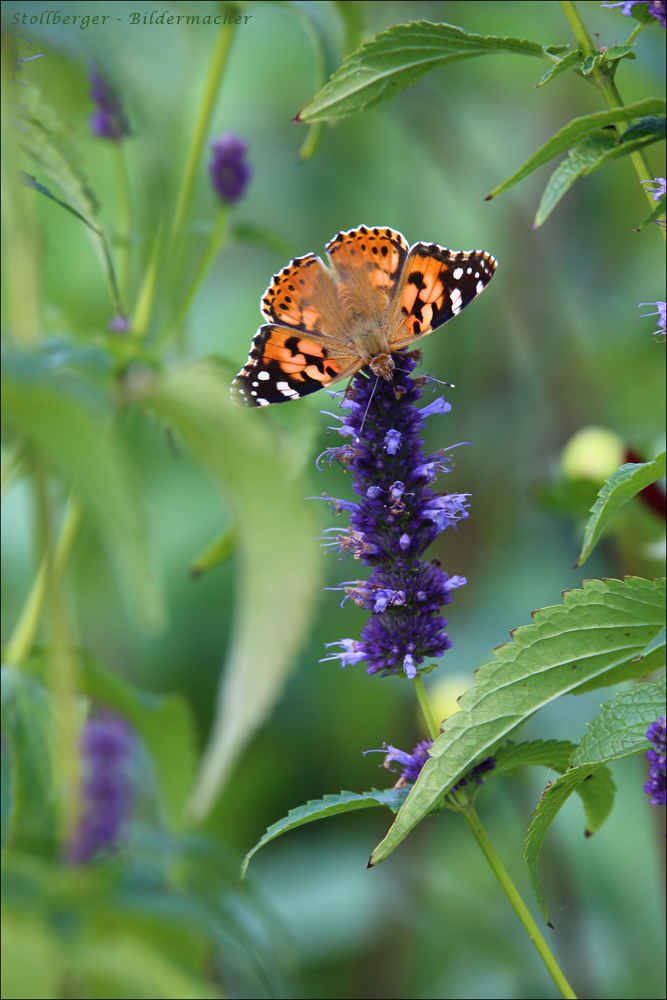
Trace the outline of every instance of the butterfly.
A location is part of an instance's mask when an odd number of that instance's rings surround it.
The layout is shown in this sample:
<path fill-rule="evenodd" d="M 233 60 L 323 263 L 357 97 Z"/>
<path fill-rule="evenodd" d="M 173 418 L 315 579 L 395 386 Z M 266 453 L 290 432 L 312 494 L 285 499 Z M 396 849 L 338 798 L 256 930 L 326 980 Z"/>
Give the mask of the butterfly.
<path fill-rule="evenodd" d="M 353 375 L 366 365 L 376 375 L 389 380 L 395 363 L 390 354 L 414 343 L 451 319 L 485 289 L 494 273 L 498 262 L 486 251 L 453 251 L 434 244 L 417 243 L 411 247 L 400 233 L 387 227 L 361 227 L 337 234 L 326 246 L 329 268 L 313 252 L 293 260 L 274 277 L 261 300 L 261 313 L 267 321 L 254 335 L 248 360 L 231 385 L 232 401 L 243 406 L 265 406 L 301 397 Z"/>

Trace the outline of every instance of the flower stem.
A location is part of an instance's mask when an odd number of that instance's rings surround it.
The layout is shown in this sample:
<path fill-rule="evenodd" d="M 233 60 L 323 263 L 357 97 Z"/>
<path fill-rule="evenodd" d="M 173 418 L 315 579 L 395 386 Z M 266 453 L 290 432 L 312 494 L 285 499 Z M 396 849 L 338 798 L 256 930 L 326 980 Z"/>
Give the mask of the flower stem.
<path fill-rule="evenodd" d="M 116 179 L 117 200 L 118 208 L 118 231 L 117 235 L 120 246 L 119 251 L 119 288 L 121 297 L 124 303 L 128 303 L 129 293 L 129 286 L 131 243 L 132 209 L 130 184 L 124 143 L 113 143 L 114 149 L 114 164 Z"/>
<path fill-rule="evenodd" d="M 204 141 L 209 125 L 235 29 L 234 23 L 223 24 L 215 46 L 204 89 L 203 98 L 201 102 L 190 145 L 172 224 L 170 240 L 170 250 L 168 257 L 172 256 L 174 242 L 183 221 L 192 191 L 195 175 Z"/>
<path fill-rule="evenodd" d="M 560 0 L 561 6 L 576 39 L 583 56 L 600 54 L 575 3 L 568 0 Z M 590 72 L 590 77 L 602 94 L 609 108 L 621 108 L 625 106 L 613 78 L 605 73 L 598 65 Z M 654 174 L 643 150 L 636 150 L 629 155 L 640 181 L 653 179 Z M 648 201 L 653 207 L 653 200 L 651 192 L 643 188 Z M 640 32 L 635 29 L 628 40 L 632 40 Z"/>
<path fill-rule="evenodd" d="M 429 734 L 434 742 L 440 734 L 439 728 L 436 722 L 423 682 L 421 674 L 418 672 L 413 679 L 413 683 L 416 691 L 418 700 L 424 717 Z"/>
<path fill-rule="evenodd" d="M 510 903 L 517 914 L 543 962 L 563 997 L 576 1000 L 576 996 L 547 945 L 530 913 L 502 864 L 481 824 L 473 806 L 470 802 L 459 810 L 466 821 L 481 850 L 498 880 Z"/>

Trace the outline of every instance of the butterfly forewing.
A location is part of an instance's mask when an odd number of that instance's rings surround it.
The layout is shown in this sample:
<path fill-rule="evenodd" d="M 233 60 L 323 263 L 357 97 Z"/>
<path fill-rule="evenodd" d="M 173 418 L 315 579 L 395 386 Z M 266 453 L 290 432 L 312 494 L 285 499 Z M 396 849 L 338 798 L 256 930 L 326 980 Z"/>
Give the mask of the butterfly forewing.
<path fill-rule="evenodd" d="M 333 340 L 338 340 L 345 336 L 345 317 L 337 293 L 336 283 L 332 274 L 324 265 L 320 258 L 312 253 L 293 260 L 275 276 L 262 297 L 261 310 L 265 318 L 270 322 L 289 327 L 304 333 L 319 333 Z"/>
<path fill-rule="evenodd" d="M 409 246 L 401 234 L 389 228 L 361 226 L 353 230 L 338 233 L 326 246 L 327 255 L 339 280 L 339 296 L 347 308 L 351 318 L 361 315 L 369 318 L 379 325 L 384 325 L 392 301 L 409 251 Z"/>

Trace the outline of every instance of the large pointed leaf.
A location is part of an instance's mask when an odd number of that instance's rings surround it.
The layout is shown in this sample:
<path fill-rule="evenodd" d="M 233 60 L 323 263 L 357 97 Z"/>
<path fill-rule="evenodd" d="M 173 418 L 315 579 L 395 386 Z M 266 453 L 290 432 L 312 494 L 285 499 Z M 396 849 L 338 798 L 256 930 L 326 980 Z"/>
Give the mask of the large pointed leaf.
<path fill-rule="evenodd" d="M 666 463 L 666 455 L 664 451 L 651 462 L 641 463 L 626 463 L 610 475 L 599 492 L 597 500 L 591 510 L 591 515 L 586 526 L 581 553 L 575 565 L 580 566 L 585 562 L 593 550 L 604 529 L 622 506 L 644 489 L 665 475 Z"/>
<path fill-rule="evenodd" d="M 533 889 L 544 918 L 549 923 L 548 911 L 538 872 L 539 853 L 548 829 L 562 806 L 575 789 L 588 794 L 587 833 L 593 833 L 599 827 L 610 811 L 614 787 L 609 773 L 603 764 L 645 751 L 651 747 L 644 735 L 648 727 L 664 711 L 665 695 L 665 677 L 656 683 L 638 685 L 634 690 L 621 692 L 612 700 L 603 704 L 601 714 L 587 724 L 589 730 L 572 756 L 570 769 L 561 777 L 547 787 L 537 808 L 527 836 L 525 856 Z"/>
<path fill-rule="evenodd" d="M 665 602 L 665 580 L 650 582 L 636 577 L 624 581 L 585 581 L 584 589 L 564 592 L 564 605 L 543 609 L 533 613 L 534 624 L 513 630 L 513 641 L 495 649 L 497 660 L 476 671 L 476 684 L 459 699 L 460 710 L 444 722 L 444 730 L 431 749 L 432 759 L 427 761 L 389 833 L 372 855 L 371 865 L 383 860 L 471 766 L 493 753 L 498 744 L 538 709 L 566 693 L 576 693 L 646 673 L 660 665 L 660 650 L 639 661 L 635 659 L 662 626 Z"/>
<path fill-rule="evenodd" d="M 488 195 L 486 201 L 506 191 L 535 170 L 548 162 L 559 154 L 578 144 L 590 136 L 609 125 L 643 116 L 664 114 L 665 101 L 657 98 L 646 98 L 620 108 L 615 108 L 575 118 L 562 128 L 542 146 L 514 173 Z M 618 147 L 620 156 L 630 151 L 629 147 L 621 152 L 622 146 Z"/>
<path fill-rule="evenodd" d="M 655 207 L 643 221 L 637 230 L 640 231 L 649 223 L 655 221 L 665 214 L 667 206 L 667 197 L 664 193 L 659 199 Z"/>
<path fill-rule="evenodd" d="M 541 199 L 534 223 L 534 228 L 539 228 L 565 194 L 578 178 L 589 172 L 589 168 L 594 167 L 605 152 L 617 144 L 618 139 L 614 132 L 602 129 L 572 149 L 565 160 L 560 163 L 550 178 Z"/>
<path fill-rule="evenodd" d="M 566 70 L 578 67 L 581 60 L 581 52 L 577 49 L 566 54 L 547 71 L 536 86 L 539 87 L 549 82 Z"/>
<path fill-rule="evenodd" d="M 549 58 L 556 50 L 522 39 L 476 34 L 448 24 L 419 21 L 394 26 L 376 36 L 347 58 L 325 87 L 300 111 L 297 120 L 310 123 L 351 115 L 392 97 L 401 90 L 416 82 L 429 72 L 451 62 L 479 55 L 506 52 Z"/>
<path fill-rule="evenodd" d="M 311 800 L 306 804 L 289 811 L 288 815 L 269 827 L 263 837 L 248 853 L 244 859 L 241 871 L 241 878 L 243 879 L 249 863 L 254 854 L 264 845 L 284 833 L 301 825 L 342 813 L 380 805 L 387 807 L 394 813 L 398 812 L 407 795 L 407 789 L 392 788 L 382 791 L 374 790 L 363 793 L 356 793 L 344 791 L 337 795 L 333 794 L 327 795 L 321 800 Z"/>
<path fill-rule="evenodd" d="M 194 816 L 204 817 L 242 750 L 271 711 L 292 668 L 320 588 L 321 552 L 317 543 L 318 525 L 313 507 L 304 501 L 308 489 L 293 477 L 290 466 L 281 459 L 275 438 L 261 412 L 237 408 L 228 400 L 231 371 L 225 376 L 222 366 L 202 365 L 163 376 L 147 392 L 146 400 L 156 413 L 178 430 L 201 465 L 216 478 L 235 513 L 238 530 L 238 559 L 241 573 L 236 606 L 234 631 L 225 672 L 220 686 L 216 718 L 191 805 Z"/>

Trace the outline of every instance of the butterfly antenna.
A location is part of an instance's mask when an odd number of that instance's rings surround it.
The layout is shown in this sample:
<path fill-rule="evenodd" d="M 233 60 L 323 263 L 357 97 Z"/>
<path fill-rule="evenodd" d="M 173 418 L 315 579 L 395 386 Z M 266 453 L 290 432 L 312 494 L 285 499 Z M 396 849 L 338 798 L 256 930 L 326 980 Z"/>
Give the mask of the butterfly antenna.
<path fill-rule="evenodd" d="M 357 439 L 357 441 L 361 441 L 361 436 L 366 417 L 368 412 L 376 389 L 379 381 L 380 376 L 376 376 L 376 380 L 373 386 L 364 415 L 362 421 Z"/>
<path fill-rule="evenodd" d="M 455 384 L 442 380 L 438 379 L 433 376 L 430 375 L 420 376 L 427 381 L 434 381 L 447 387 L 454 388 Z M 406 374 L 412 374 L 406 370 L 396 368 L 393 370 Z"/>

